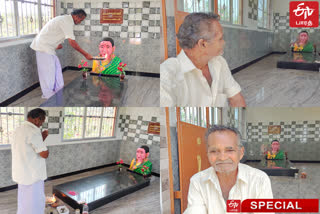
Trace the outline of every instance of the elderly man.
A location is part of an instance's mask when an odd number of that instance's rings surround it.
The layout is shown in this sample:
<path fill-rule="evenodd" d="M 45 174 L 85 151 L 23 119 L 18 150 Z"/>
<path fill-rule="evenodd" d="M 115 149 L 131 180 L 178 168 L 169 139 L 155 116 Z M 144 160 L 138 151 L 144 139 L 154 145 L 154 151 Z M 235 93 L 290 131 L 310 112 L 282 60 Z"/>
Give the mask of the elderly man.
<path fill-rule="evenodd" d="M 44 181 L 47 178 L 46 165 L 45 159 L 48 158 L 49 153 L 47 148 L 43 141 L 45 140 L 48 135 L 48 130 L 41 132 L 39 128 L 45 120 L 46 113 L 42 109 L 38 108 L 30 111 L 27 116 L 27 121 L 15 130 L 14 137 L 11 147 L 12 153 L 12 178 L 18 185 L 18 209 L 17 214 L 44 214 L 45 204 Z"/>
<path fill-rule="evenodd" d="M 198 13 L 194 13 L 185 17 L 183 24 L 180 27 L 177 35 L 180 47 L 183 49 L 176 58 L 170 58 L 160 65 L 161 80 L 160 87 L 160 106 L 217 106 L 221 107 L 227 105 L 227 97 L 231 106 L 236 107 L 242 107 L 246 105 L 243 97 L 240 92 L 241 88 L 232 76 L 225 59 L 221 56 L 223 52 L 223 48 L 225 43 L 223 39 L 223 31 L 217 15 L 213 14 Z"/>
<path fill-rule="evenodd" d="M 240 134 L 236 129 L 224 126 L 213 126 L 208 131 L 206 136 L 207 144 L 207 153 L 209 161 L 212 166 L 209 168 L 194 175 L 190 180 L 190 184 L 188 196 L 188 207 L 185 212 L 185 214 L 201 214 L 226 213 L 226 201 L 233 199 L 241 200 L 263 198 L 273 198 L 270 180 L 268 176 L 264 172 L 246 165 L 239 163 L 244 154 L 244 149 L 240 140 Z"/>
<path fill-rule="evenodd" d="M 73 28 L 75 24 L 80 24 L 86 17 L 85 11 L 81 9 L 78 9 L 73 11 L 70 15 L 59 16 L 52 19 L 44 26 L 40 32 L 33 41 L 30 47 L 36 51 L 36 55 L 39 79 L 41 88 L 43 94 L 42 97 L 47 99 L 53 95 L 62 88 L 64 84 L 61 66 L 60 62 L 57 56 L 56 57 L 55 49 L 61 49 L 62 47 L 61 43 L 66 39 L 68 39 L 70 45 L 76 50 L 89 60 L 93 58 L 90 54 L 83 50 L 77 43 L 73 32 Z"/>

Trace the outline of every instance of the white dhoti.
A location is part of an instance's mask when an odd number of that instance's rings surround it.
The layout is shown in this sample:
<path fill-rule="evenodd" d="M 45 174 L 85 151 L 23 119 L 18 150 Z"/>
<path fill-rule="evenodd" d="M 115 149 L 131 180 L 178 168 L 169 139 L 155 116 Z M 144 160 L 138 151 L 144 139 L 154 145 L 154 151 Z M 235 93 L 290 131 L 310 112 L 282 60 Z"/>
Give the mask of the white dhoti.
<path fill-rule="evenodd" d="M 44 181 L 39 181 L 31 185 L 24 185 L 18 184 L 18 207 L 17 214 L 43 214 L 45 209 L 45 200 L 44 185 Z"/>
<path fill-rule="evenodd" d="M 59 60 L 57 56 L 56 55 L 52 55 L 42 52 L 36 51 L 37 66 L 38 70 L 39 80 L 41 88 L 43 94 L 42 97 L 47 99 L 53 95 L 58 91 L 64 86 L 64 84 L 61 65 Z"/>

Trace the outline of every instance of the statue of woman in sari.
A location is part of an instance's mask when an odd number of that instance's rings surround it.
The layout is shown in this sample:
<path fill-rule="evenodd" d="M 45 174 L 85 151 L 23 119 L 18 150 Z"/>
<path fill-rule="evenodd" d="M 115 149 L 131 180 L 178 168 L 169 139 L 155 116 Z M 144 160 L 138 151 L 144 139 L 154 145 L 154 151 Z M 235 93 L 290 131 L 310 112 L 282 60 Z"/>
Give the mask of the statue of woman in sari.
<path fill-rule="evenodd" d="M 268 150 L 267 159 L 279 160 L 283 160 L 285 157 L 284 151 L 280 150 L 280 144 L 278 140 L 273 140 L 271 144 L 272 149 L 273 150 L 269 151 Z"/>
<path fill-rule="evenodd" d="M 92 72 L 94 73 L 105 74 L 118 75 L 119 73 L 118 68 L 121 61 L 122 60 L 118 57 L 114 55 L 115 47 L 114 42 L 112 38 L 103 38 L 99 45 L 99 57 L 105 57 L 105 59 L 103 60 L 95 60 L 93 61 Z"/>
<path fill-rule="evenodd" d="M 291 45 L 292 49 L 292 51 L 297 52 L 308 52 L 312 53 L 314 50 L 313 44 L 309 41 L 309 36 L 307 31 L 301 31 L 295 43 Z"/>
<path fill-rule="evenodd" d="M 129 169 L 140 174 L 146 175 L 150 175 L 152 170 L 152 163 L 148 160 L 149 154 L 149 147 L 147 146 L 142 146 L 136 150 L 136 159 L 133 159 L 131 162 Z"/>

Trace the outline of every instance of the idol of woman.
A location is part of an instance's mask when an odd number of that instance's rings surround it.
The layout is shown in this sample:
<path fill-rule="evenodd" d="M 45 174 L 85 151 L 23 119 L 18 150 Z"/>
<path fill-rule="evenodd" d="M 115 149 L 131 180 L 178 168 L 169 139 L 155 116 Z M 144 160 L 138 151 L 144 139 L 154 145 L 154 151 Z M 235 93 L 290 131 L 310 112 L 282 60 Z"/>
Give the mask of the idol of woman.
<path fill-rule="evenodd" d="M 300 52 L 313 52 L 314 50 L 313 44 L 309 41 L 309 36 L 307 31 L 301 31 L 298 36 L 298 37 L 296 41 L 293 45 L 292 48 L 293 51 Z"/>
<path fill-rule="evenodd" d="M 268 151 L 267 158 L 268 159 L 280 160 L 284 159 L 284 155 L 285 156 L 283 151 L 281 150 L 280 149 L 280 144 L 278 140 L 273 140 L 271 144 L 272 150 L 270 151 Z"/>
<path fill-rule="evenodd" d="M 136 159 L 133 159 L 131 162 L 129 169 L 135 172 L 145 175 L 150 175 L 152 170 L 152 163 L 148 160 L 149 154 L 149 147 L 144 145 L 142 146 L 136 150 Z"/>
<path fill-rule="evenodd" d="M 103 38 L 99 45 L 99 58 L 103 57 L 106 59 L 102 60 L 95 60 L 93 61 L 92 70 L 93 73 L 105 74 L 118 75 L 119 73 L 118 68 L 121 61 L 119 57 L 114 55 L 115 47 L 114 42 L 112 38 Z"/>

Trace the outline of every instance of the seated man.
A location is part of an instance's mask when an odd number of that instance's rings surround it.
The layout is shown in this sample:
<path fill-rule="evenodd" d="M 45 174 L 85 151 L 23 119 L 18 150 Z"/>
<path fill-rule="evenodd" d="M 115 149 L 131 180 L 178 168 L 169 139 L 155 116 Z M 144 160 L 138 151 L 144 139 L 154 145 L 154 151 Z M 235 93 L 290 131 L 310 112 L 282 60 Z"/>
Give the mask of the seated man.
<path fill-rule="evenodd" d="M 103 39 L 100 43 L 99 48 L 100 54 L 99 52 L 99 57 L 104 57 L 107 59 L 103 60 L 94 60 L 93 62 L 92 71 L 93 73 L 106 74 L 116 75 L 119 74 L 118 68 L 121 61 L 122 60 L 118 57 L 114 55 L 115 48 L 113 39 L 111 38 L 103 38 Z"/>
<path fill-rule="evenodd" d="M 294 43 L 292 47 L 292 51 L 299 52 L 311 52 L 311 54 L 314 50 L 313 44 L 310 42 L 309 41 L 309 36 L 307 31 L 301 31 L 299 34 L 298 38 L 295 43 Z"/>
<path fill-rule="evenodd" d="M 147 146 L 142 146 L 136 150 L 136 159 L 133 159 L 131 162 L 129 169 L 134 171 L 135 172 L 145 175 L 150 175 L 152 170 L 152 163 L 148 160 L 149 154 L 149 147 Z"/>
<path fill-rule="evenodd" d="M 199 214 L 226 213 L 226 204 L 227 200 L 237 199 L 242 201 L 246 199 L 264 199 L 273 198 L 271 183 L 267 174 L 260 170 L 241 163 L 240 162 L 244 154 L 244 148 L 241 142 L 240 134 L 238 130 L 233 128 L 220 125 L 215 125 L 209 129 L 206 135 L 207 149 L 207 156 L 212 167 L 197 173 L 191 177 L 188 195 L 188 206 L 184 214 Z"/>
<path fill-rule="evenodd" d="M 272 150 L 271 152 L 269 151 L 268 150 L 267 159 L 281 160 L 284 159 L 284 153 L 281 149 L 280 151 L 280 144 L 278 140 L 273 140 L 271 144 Z"/>
<path fill-rule="evenodd" d="M 177 106 L 209 106 L 222 107 L 226 105 L 228 100 L 231 107 L 242 107 L 246 106 L 239 84 L 235 81 L 225 60 L 222 56 L 224 44 L 223 35 L 223 30 L 219 22 L 218 15 L 202 13 L 192 13 L 185 17 L 184 21 L 180 27 L 177 35 L 180 47 L 183 49 L 177 57 L 168 59 L 160 65 L 160 105 L 172 107 Z"/>

